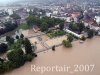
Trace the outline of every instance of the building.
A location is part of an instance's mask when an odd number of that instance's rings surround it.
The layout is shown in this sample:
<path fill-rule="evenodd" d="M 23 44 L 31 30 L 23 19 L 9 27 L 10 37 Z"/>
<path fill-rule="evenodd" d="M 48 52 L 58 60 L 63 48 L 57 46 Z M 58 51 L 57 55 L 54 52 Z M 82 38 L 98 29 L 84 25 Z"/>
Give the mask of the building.
<path fill-rule="evenodd" d="M 81 17 L 81 12 L 73 12 L 71 15 L 71 16 L 75 22 L 78 22 L 79 20 L 80 15 Z"/>
<path fill-rule="evenodd" d="M 100 16 L 95 16 L 95 19 L 98 24 L 100 24 Z"/>

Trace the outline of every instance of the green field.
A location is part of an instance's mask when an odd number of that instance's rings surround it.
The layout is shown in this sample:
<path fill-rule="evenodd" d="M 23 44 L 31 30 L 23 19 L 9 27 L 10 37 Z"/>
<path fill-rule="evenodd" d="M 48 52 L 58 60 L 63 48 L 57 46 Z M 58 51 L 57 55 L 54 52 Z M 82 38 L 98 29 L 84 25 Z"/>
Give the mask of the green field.
<path fill-rule="evenodd" d="M 18 27 L 18 29 L 21 29 L 26 30 L 32 27 L 26 24 L 20 24 Z"/>

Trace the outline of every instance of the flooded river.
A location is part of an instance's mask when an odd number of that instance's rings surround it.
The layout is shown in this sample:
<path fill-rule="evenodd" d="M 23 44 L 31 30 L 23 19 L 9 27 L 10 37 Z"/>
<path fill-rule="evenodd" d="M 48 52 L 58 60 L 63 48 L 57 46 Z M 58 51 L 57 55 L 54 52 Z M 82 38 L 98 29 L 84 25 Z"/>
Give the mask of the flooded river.
<path fill-rule="evenodd" d="M 79 41 L 73 42 L 73 47 L 71 48 L 64 48 L 63 46 L 57 47 L 55 52 L 54 52 L 51 50 L 44 52 L 39 53 L 37 58 L 35 58 L 32 62 L 28 62 L 23 66 L 22 67 L 12 71 L 13 72 L 6 73 L 5 75 L 100 75 L 100 37 L 94 37 L 93 39 L 89 39 L 84 42 L 85 43 L 80 44 Z M 42 72 L 36 72 L 32 71 L 31 73 L 31 65 L 36 65 L 41 67 L 42 66 L 57 66 L 55 65 L 60 66 L 67 65 L 71 67 L 70 70 L 71 71 L 65 72 L 61 72 L 53 71 L 45 72 L 42 74 L 40 73 Z M 82 67 L 81 69 L 80 65 L 83 65 L 84 68 L 84 65 L 86 70 L 87 69 L 86 66 L 87 65 L 89 66 L 89 70 L 93 70 L 91 72 L 89 71 L 85 72 L 83 68 L 83 70 L 84 71 L 80 71 L 78 70 L 82 70 Z M 75 67 L 76 69 L 75 64 L 78 65 L 79 65 L 77 69 L 78 69 L 77 73 L 76 70 L 74 73 Z M 94 65 L 94 69 L 92 66 L 90 65 Z"/>

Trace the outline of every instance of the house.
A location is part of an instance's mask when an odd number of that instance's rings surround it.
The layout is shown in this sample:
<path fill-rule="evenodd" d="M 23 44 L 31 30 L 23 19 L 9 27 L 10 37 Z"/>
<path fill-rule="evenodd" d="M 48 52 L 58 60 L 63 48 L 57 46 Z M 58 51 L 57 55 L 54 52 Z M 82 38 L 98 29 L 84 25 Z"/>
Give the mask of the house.
<path fill-rule="evenodd" d="M 92 29 L 96 31 L 100 30 L 100 26 L 98 26 L 97 22 L 95 20 L 91 19 L 85 19 L 84 21 L 83 19 L 83 24 L 84 22 L 85 27 L 90 27 L 88 28 Z"/>
<path fill-rule="evenodd" d="M 52 17 L 51 16 L 52 13 L 46 13 L 47 18 L 48 17 Z"/>
<path fill-rule="evenodd" d="M 81 17 L 81 12 L 73 12 L 71 15 L 71 16 L 75 22 L 78 22 L 79 20 L 80 15 Z"/>
<path fill-rule="evenodd" d="M 95 19 L 98 24 L 100 24 L 100 16 L 95 16 Z"/>
<path fill-rule="evenodd" d="M 40 31 L 40 29 L 37 25 L 33 25 L 33 29 L 35 33 L 36 32 Z"/>

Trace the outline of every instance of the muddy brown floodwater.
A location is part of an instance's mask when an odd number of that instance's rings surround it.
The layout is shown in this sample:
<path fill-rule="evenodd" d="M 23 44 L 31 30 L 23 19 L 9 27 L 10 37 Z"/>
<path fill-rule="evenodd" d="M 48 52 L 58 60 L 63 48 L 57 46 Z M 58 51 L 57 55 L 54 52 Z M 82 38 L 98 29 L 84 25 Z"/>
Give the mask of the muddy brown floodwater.
<path fill-rule="evenodd" d="M 61 46 L 55 49 L 57 50 L 54 52 L 51 50 L 45 52 L 39 53 L 37 58 L 35 58 L 32 62 L 28 62 L 23 66 L 20 68 L 16 69 L 11 72 L 4 74 L 7 75 L 100 75 L 100 37 L 94 37 L 93 39 L 89 39 L 84 42 L 85 43 L 80 44 L 79 41 L 77 41 L 73 42 L 73 47 L 71 48 L 65 48 L 62 46 Z M 95 65 L 93 71 L 91 72 L 79 72 L 79 71 L 74 73 L 73 71 L 73 73 L 71 72 L 46 72 L 42 74 L 39 72 L 31 72 L 31 65 L 46 66 L 48 65 L 49 66 L 59 65 L 64 66 L 62 65 L 67 65 L 71 66 L 71 70 L 72 70 L 76 67 L 72 67 L 76 64 L 79 65 L 83 64 L 84 65 Z M 90 68 L 91 70 L 91 67 Z"/>

